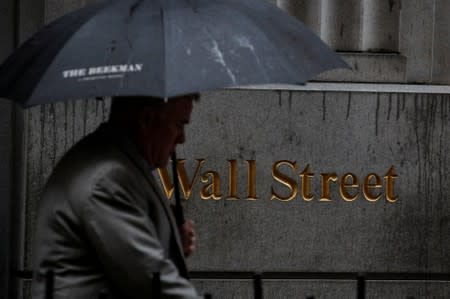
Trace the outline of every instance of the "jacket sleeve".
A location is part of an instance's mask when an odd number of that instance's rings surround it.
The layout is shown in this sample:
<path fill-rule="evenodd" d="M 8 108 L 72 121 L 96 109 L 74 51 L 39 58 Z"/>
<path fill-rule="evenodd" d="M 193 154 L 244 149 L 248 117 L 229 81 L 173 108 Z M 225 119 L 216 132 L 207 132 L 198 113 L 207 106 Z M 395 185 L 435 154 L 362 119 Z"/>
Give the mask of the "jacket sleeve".
<path fill-rule="evenodd" d="M 103 175 L 94 186 L 90 197 L 82 210 L 85 231 L 111 283 L 127 298 L 151 298 L 153 273 L 157 272 L 161 274 L 161 298 L 200 298 L 191 283 L 180 275 L 177 268 L 171 260 L 167 258 L 157 236 L 157 231 L 152 221 L 144 209 L 139 206 L 134 189 L 136 184 L 124 182 L 118 183 L 116 178 L 111 180 L 111 176 Z M 113 176 L 117 178 L 117 173 Z"/>

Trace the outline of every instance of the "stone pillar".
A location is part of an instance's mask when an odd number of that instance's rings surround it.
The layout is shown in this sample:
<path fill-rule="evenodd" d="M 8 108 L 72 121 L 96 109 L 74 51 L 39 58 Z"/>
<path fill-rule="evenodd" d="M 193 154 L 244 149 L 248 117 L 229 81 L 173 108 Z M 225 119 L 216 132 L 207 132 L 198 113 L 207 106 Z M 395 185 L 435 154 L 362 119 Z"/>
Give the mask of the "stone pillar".
<path fill-rule="evenodd" d="M 381 1 L 363 0 L 362 19 L 362 51 L 385 52 L 398 52 L 399 42 L 399 27 L 400 5 L 400 0 Z"/>
<path fill-rule="evenodd" d="M 316 33 L 319 37 L 321 33 L 321 14 L 322 0 L 277 0 L 277 5 L 282 9 L 299 19 L 301 21 Z"/>
<path fill-rule="evenodd" d="M 10 249 L 11 243 L 10 238 L 11 232 L 10 219 L 12 189 L 11 178 L 12 167 L 11 163 L 12 157 L 12 138 L 11 134 L 12 120 L 12 105 L 2 98 L 0 101 L 0 155 L 2 158 L 2 163 L 0 163 L 0 241 L 2 245 L 0 248 L 0 298 L 8 298 L 10 274 L 10 258 L 11 254 Z"/>
<path fill-rule="evenodd" d="M 0 298 L 10 298 L 9 294 L 10 290 L 9 285 L 10 280 L 11 240 L 11 213 L 12 191 L 12 162 L 13 148 L 12 139 L 13 117 L 13 105 L 8 101 L 4 99 L 0 99 L 0 156 L 2 159 L 0 165 L 0 245 L 0 283 Z M 15 21 L 14 16 L 14 1 L 10 0 L 5 0 L 0 2 L 0 64 L 11 53 L 14 47 L 14 25 Z"/>
<path fill-rule="evenodd" d="M 14 21 L 15 23 L 14 14 L 14 0 L 3 0 L 0 4 L 0 63 L 2 63 L 12 51 L 14 47 Z"/>
<path fill-rule="evenodd" d="M 332 48 L 339 51 L 361 51 L 361 0 L 329 0 L 322 2 L 322 39 Z"/>
<path fill-rule="evenodd" d="M 2 244 L 0 247 L 0 298 L 9 298 L 10 265 L 10 261 L 11 253 L 10 249 L 11 245 L 11 227 L 10 223 L 11 219 L 11 214 L 12 180 L 11 176 L 12 172 L 12 155 L 13 151 L 12 140 L 12 125 L 13 121 L 12 114 L 13 108 L 11 104 L 4 99 L 0 99 L 0 157 L 2 157 L 2 161 L 0 164 L 0 243 Z"/>
<path fill-rule="evenodd" d="M 432 82 L 438 84 L 450 84 L 450 21 L 449 17 L 450 7 L 450 2 L 447 0 L 435 0 L 435 15 L 434 32 L 433 55 L 433 67 Z"/>
<path fill-rule="evenodd" d="M 13 147 L 12 164 L 13 168 L 10 174 L 12 185 L 12 199 L 10 212 L 12 216 L 11 223 L 11 238 L 12 248 L 10 266 L 16 270 L 28 270 L 29 261 L 26 258 L 27 233 L 34 228 L 26 225 L 30 209 L 35 208 L 29 206 L 26 182 L 27 161 L 26 152 L 28 147 L 33 147 L 33 143 L 27 142 L 27 129 L 26 116 L 29 112 L 16 105 L 12 108 L 13 118 L 11 131 Z M 15 47 L 19 46 L 41 28 L 43 24 L 43 14 L 44 0 L 15 0 L 16 9 L 15 14 L 15 26 L 13 31 L 15 34 Z M 27 292 L 30 281 L 14 277 L 10 285 L 10 298 L 28 298 Z M 31 186 L 34 182 L 28 182 Z"/>
<path fill-rule="evenodd" d="M 434 12 L 435 8 L 435 0 L 409 0 L 401 7 L 400 34 L 400 52 L 407 57 L 407 82 L 431 83 L 433 62 L 432 61 Z"/>
<path fill-rule="evenodd" d="M 22 222 L 24 236 L 22 242 L 24 255 L 21 257 L 22 269 L 32 269 L 34 231 L 37 209 L 42 188 L 57 162 L 68 149 L 81 138 L 95 129 L 99 123 L 107 118 L 109 110 L 109 101 L 101 102 L 91 99 L 52 104 L 42 105 L 30 108 L 25 111 L 23 120 L 25 137 L 23 145 L 25 151 L 23 155 L 25 180 L 26 182 L 23 209 L 24 218 Z M 97 0 L 21 0 L 26 2 L 21 23 L 30 23 L 23 30 L 21 37 L 28 37 L 34 32 L 40 29 L 44 23 L 48 23 L 67 13 L 91 3 Z M 20 298 L 30 298 L 30 283 L 26 282 L 21 286 L 23 294 Z M 24 30 L 28 27 L 30 31 Z M 26 17 L 27 12 L 30 16 Z M 40 13 L 35 12 L 40 10 Z"/>

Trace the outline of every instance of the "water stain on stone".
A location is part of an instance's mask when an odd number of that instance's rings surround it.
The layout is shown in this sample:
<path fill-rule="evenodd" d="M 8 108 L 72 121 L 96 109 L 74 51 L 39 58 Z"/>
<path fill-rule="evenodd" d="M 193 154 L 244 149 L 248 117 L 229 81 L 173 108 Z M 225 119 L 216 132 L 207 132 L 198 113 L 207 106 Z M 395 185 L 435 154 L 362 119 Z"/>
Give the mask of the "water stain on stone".
<path fill-rule="evenodd" d="M 64 150 L 66 153 L 67 149 L 67 144 L 68 126 L 67 122 L 68 120 L 68 106 L 67 108 L 68 103 L 64 103 Z"/>
<path fill-rule="evenodd" d="M 292 107 L 292 91 L 288 91 L 288 101 L 289 109 L 293 108 Z"/>
<path fill-rule="evenodd" d="M 387 120 L 390 120 L 390 116 L 392 107 L 392 93 L 389 93 L 388 101 L 388 105 Z"/>
<path fill-rule="evenodd" d="M 43 179 L 44 175 L 43 174 L 44 156 L 43 151 L 44 153 L 45 139 L 44 141 L 45 129 L 45 124 L 46 120 L 45 111 L 45 106 L 47 105 L 41 105 L 40 114 L 40 122 L 41 126 L 40 139 L 40 159 L 39 172 L 39 176 L 40 180 L 39 180 L 41 187 L 43 184 Z"/>
<path fill-rule="evenodd" d="M 277 92 L 278 96 L 278 102 L 280 108 L 282 105 L 282 91 L 280 90 L 275 91 Z"/>
<path fill-rule="evenodd" d="M 291 133 L 289 133 L 288 138 L 289 144 L 292 144 L 294 139 L 294 135 L 291 131 Z"/>
<path fill-rule="evenodd" d="M 88 113 L 88 102 L 86 99 L 84 102 L 83 124 L 83 136 L 86 136 L 87 130 Z"/>
<path fill-rule="evenodd" d="M 396 104 L 397 104 L 396 111 L 396 120 L 399 120 L 400 116 L 400 97 L 401 96 L 397 95 L 397 99 Z M 405 95 L 403 93 L 402 96 L 404 100 Z"/>
<path fill-rule="evenodd" d="M 402 101 L 402 108 L 401 108 L 403 112 L 405 109 L 406 98 L 405 94 L 403 94 Z"/>
<path fill-rule="evenodd" d="M 416 93 L 414 96 L 413 102 L 414 100 L 414 121 L 416 125 L 419 120 L 418 113 L 419 110 L 418 107 L 418 96 Z"/>
<path fill-rule="evenodd" d="M 58 143 L 57 140 L 57 128 L 55 110 L 55 105 L 53 102 L 50 106 L 50 113 L 53 129 L 52 127 L 53 133 L 53 141 L 52 161 L 52 166 L 54 167 L 56 163 L 56 158 L 57 154 L 56 149 L 57 149 L 56 144 Z"/>
<path fill-rule="evenodd" d="M 103 121 L 106 121 L 108 117 L 107 110 L 107 106 L 106 101 L 102 101 L 102 109 L 103 117 Z"/>
<path fill-rule="evenodd" d="M 244 159 L 244 154 L 243 156 L 245 148 L 242 146 L 240 146 L 238 147 L 239 151 L 238 155 L 240 159 Z"/>
<path fill-rule="evenodd" d="M 346 120 L 348 120 L 350 115 L 351 105 L 352 98 L 352 94 L 350 91 L 348 94 L 347 105 Z"/>
<path fill-rule="evenodd" d="M 99 105 L 102 100 L 103 99 L 100 99 L 96 98 L 95 107 L 95 114 L 96 118 L 98 117 L 99 107 Z"/>
<path fill-rule="evenodd" d="M 75 121 L 76 117 L 75 108 L 75 102 L 72 101 L 71 103 L 72 107 L 72 144 L 76 143 L 75 142 Z"/>
<path fill-rule="evenodd" d="M 378 136 L 378 121 L 379 117 L 380 101 L 380 93 L 377 93 L 376 107 L 375 124 L 375 136 Z"/>
<path fill-rule="evenodd" d="M 392 12 L 393 10 L 393 8 L 396 3 L 396 1 L 394 0 L 388 0 L 389 6 L 389 11 Z"/>
<path fill-rule="evenodd" d="M 288 97 L 287 97 L 289 109 L 290 108 L 292 107 L 292 102 L 293 94 L 291 90 L 287 91 Z M 282 106 L 283 98 L 283 91 L 279 90 L 277 90 L 278 98 L 278 102 L 280 108 Z"/>
<path fill-rule="evenodd" d="M 440 111 L 442 124 L 444 124 L 445 114 L 444 97 L 445 96 L 441 95 L 440 104 Z"/>

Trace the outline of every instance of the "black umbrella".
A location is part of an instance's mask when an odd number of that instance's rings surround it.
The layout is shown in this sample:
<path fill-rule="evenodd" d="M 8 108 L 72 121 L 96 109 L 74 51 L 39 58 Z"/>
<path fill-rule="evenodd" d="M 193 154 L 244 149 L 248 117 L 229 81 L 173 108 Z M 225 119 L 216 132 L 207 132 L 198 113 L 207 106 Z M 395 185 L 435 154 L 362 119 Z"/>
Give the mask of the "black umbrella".
<path fill-rule="evenodd" d="M 265 0 L 112 0 L 89 6 L 62 17 L 49 25 L 21 46 L 0 68 L 0 97 L 13 99 L 25 107 L 46 103 L 71 99 L 104 96 L 151 96 L 165 98 L 213 89 L 254 84 L 279 83 L 302 84 L 319 73 L 329 69 L 347 67 L 345 63 L 305 26 Z"/>

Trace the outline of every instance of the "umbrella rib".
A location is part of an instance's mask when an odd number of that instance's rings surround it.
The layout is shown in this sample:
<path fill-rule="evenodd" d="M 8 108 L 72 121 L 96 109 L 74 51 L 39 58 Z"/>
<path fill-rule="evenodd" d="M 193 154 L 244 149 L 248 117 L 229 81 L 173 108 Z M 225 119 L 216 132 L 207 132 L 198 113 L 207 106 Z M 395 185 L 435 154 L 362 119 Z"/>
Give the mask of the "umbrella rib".
<path fill-rule="evenodd" d="M 231 3 L 228 3 L 230 9 L 233 10 L 236 14 L 240 14 L 245 16 L 249 19 L 250 19 L 256 24 L 259 31 L 266 39 L 274 44 L 278 44 L 278 42 L 274 41 L 273 37 L 267 34 L 268 33 L 260 28 L 262 28 L 260 20 L 249 14 L 241 9 L 237 6 Z M 278 50 L 281 53 L 280 56 L 289 60 L 289 62 L 293 64 L 290 60 L 289 56 L 281 46 Z M 293 76 L 296 76 L 292 72 L 289 66 L 281 60 L 284 63 L 280 63 L 286 71 L 287 72 Z M 242 5 L 241 2 L 240 5 Z"/>
<path fill-rule="evenodd" d="M 211 39 L 213 48 L 212 46 L 210 53 L 213 55 L 215 62 L 219 63 L 223 68 L 234 85 L 238 84 L 237 83 L 236 77 L 232 70 L 228 66 L 224 56 L 221 50 L 217 41 L 214 37 L 214 35 L 209 28 L 205 25 L 203 29 L 207 36 Z"/>

